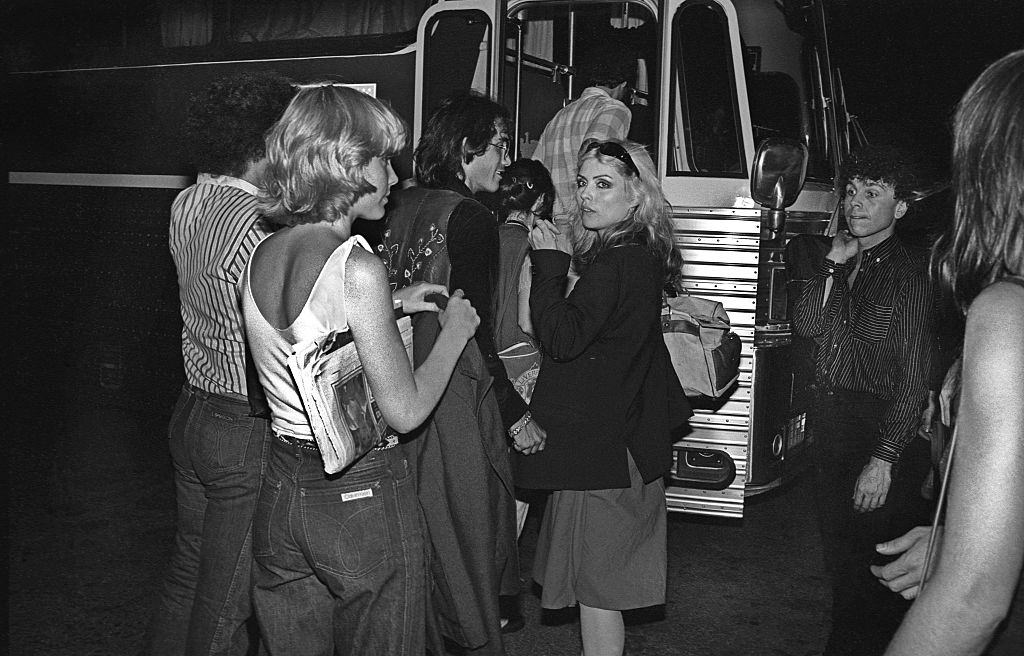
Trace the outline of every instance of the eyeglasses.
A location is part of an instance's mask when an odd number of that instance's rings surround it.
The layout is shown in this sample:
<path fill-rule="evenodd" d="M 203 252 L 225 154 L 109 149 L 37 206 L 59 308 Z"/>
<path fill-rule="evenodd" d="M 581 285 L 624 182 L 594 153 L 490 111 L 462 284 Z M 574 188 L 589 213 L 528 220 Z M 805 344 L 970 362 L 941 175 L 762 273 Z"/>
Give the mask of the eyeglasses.
<path fill-rule="evenodd" d="M 584 145 L 579 156 L 582 156 L 590 152 L 596 150 L 599 154 L 612 157 L 620 161 L 627 166 L 630 171 L 639 178 L 640 174 L 639 170 L 626 149 L 617 142 L 609 141 L 592 141 Z"/>
<path fill-rule="evenodd" d="M 501 141 L 503 142 L 497 143 L 490 142 L 487 146 L 492 146 L 502 151 L 502 157 L 508 157 L 510 149 L 510 143 L 506 140 Z"/>

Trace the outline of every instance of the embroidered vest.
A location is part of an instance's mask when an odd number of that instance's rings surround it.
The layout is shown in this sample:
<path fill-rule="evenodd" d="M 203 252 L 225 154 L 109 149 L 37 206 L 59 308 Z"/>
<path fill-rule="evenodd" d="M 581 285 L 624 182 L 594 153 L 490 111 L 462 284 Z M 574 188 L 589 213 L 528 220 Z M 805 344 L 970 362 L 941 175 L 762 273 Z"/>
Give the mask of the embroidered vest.
<path fill-rule="evenodd" d="M 393 192 L 390 198 L 387 219 L 388 224 L 377 251 L 386 266 L 392 292 L 421 281 L 448 286 L 451 268 L 447 247 L 448 222 L 454 208 L 466 198 L 454 191 L 414 187 Z"/>

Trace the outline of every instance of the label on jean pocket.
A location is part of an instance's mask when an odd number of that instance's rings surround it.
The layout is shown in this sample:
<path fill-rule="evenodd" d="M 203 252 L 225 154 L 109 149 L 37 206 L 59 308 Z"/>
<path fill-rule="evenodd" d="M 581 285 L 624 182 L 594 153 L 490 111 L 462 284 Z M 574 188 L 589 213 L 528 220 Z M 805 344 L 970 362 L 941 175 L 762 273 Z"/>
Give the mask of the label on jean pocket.
<path fill-rule="evenodd" d="M 373 490 L 368 488 L 360 491 L 342 493 L 341 497 L 343 502 L 372 497 L 373 495 Z"/>

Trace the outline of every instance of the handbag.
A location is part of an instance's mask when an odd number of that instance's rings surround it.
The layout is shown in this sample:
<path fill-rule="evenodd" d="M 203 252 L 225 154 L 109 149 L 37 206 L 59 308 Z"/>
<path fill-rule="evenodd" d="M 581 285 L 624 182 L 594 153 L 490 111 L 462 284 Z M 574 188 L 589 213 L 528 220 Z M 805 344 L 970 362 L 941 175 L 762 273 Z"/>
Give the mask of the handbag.
<path fill-rule="evenodd" d="M 305 410 L 327 474 L 333 474 L 343 470 L 373 448 L 383 443 L 397 443 L 398 436 L 384 421 L 367 381 L 350 331 L 329 331 L 313 340 L 297 344 L 287 359 L 287 364 L 300 395 Z M 399 331 L 411 365 L 413 329 L 410 316 L 402 316 L 397 319 Z"/>
<path fill-rule="evenodd" d="M 729 317 L 722 303 L 687 294 L 674 297 L 666 297 L 662 315 L 662 332 L 674 369 L 687 396 L 699 396 L 720 397 L 738 380 L 742 345 L 739 336 L 732 332 Z"/>

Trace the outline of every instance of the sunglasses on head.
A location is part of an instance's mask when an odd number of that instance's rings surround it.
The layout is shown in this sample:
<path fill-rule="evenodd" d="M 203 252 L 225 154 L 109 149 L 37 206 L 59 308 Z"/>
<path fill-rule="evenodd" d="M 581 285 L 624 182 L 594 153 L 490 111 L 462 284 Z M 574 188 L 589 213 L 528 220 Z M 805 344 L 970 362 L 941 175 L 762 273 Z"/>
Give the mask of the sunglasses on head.
<path fill-rule="evenodd" d="M 630 171 L 639 178 L 640 174 L 639 170 L 626 149 L 619 143 L 611 141 L 592 141 L 585 145 L 581 153 L 581 156 L 595 150 L 602 155 L 609 156 L 617 159 L 627 166 Z"/>

